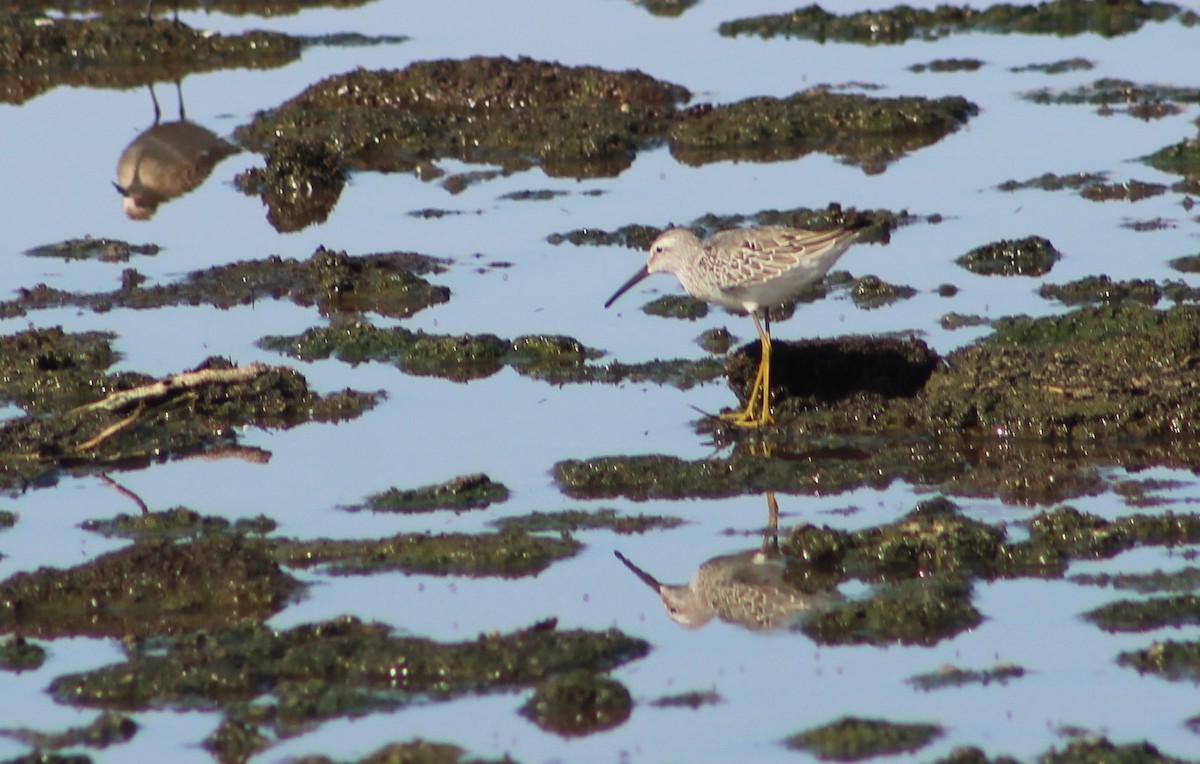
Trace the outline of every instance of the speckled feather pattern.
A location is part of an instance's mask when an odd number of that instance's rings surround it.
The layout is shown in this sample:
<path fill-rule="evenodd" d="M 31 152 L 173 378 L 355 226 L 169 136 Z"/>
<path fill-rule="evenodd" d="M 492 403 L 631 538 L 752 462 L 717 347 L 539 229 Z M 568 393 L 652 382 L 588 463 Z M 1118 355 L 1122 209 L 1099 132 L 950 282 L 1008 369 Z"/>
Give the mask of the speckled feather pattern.
<path fill-rule="evenodd" d="M 786 302 L 805 286 L 823 277 L 857 237 L 859 229 L 833 229 L 826 231 L 811 231 L 782 227 L 763 227 L 719 232 L 703 242 L 685 229 L 673 229 L 664 233 L 651 245 L 648 272 L 670 272 L 676 275 L 688 293 L 695 297 L 731 308 L 752 311 Z"/>

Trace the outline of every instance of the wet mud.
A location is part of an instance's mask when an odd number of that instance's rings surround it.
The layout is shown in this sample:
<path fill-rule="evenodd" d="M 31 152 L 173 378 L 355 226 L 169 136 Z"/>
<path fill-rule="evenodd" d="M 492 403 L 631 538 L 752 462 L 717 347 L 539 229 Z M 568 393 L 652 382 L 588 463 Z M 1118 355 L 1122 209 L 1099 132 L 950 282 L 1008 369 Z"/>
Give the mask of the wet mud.
<path fill-rule="evenodd" d="M 992 683 L 1006 684 L 1011 680 L 1023 677 L 1026 673 L 1025 669 L 1011 664 L 999 664 L 993 668 L 982 670 L 964 669 L 951 665 L 944 666 L 935 672 L 916 675 L 906 680 L 908 684 L 925 691 L 929 691 L 946 688 L 954 688 L 972 684 L 988 685 Z"/>
<path fill-rule="evenodd" d="M 639 150 L 667 143 L 676 157 L 690 165 L 729 160 L 775 161 L 821 150 L 877 173 L 903 155 L 937 142 L 977 113 L 977 106 L 961 98 L 880 98 L 815 89 L 782 99 L 762 97 L 736 103 L 679 108 L 692 98 L 685 88 L 633 71 L 617 72 L 521 59 L 475 57 L 470 59 L 417 62 L 402 70 L 353 72 L 326 79 L 235 131 L 240 144 L 265 156 L 266 169 L 250 171 L 240 182 L 243 190 L 263 195 L 279 230 L 292 230 L 324 217 L 336 202 L 346 171 L 412 172 L 426 178 L 428 165 L 444 158 L 499 166 L 504 173 L 540 166 L 548 175 L 582 178 L 615 176 L 628 167 Z M 314 207 L 299 214 L 285 211 L 297 188 L 317 189 L 303 200 Z"/>
<path fill-rule="evenodd" d="M 543 729 L 567 737 L 587 735 L 621 725 L 630 717 L 633 705 L 632 697 L 623 684 L 605 676 L 582 670 L 556 675 L 539 684 L 521 712 Z"/>
<path fill-rule="evenodd" d="M 239 446 L 237 427 L 288 428 L 312 421 L 334 422 L 354 418 L 375 405 L 379 395 L 348 390 L 323 396 L 310 392 L 303 377 L 290 368 L 256 364 L 237 368 L 224 359 L 210 358 L 195 369 L 157 380 L 131 372 L 109 373 L 105 370 L 116 361 L 108 334 L 66 334 L 58 329 L 34 329 L 0 338 L 9 386 L 0 386 L 0 397 L 27 410 L 24 416 L 6 420 L 0 428 L 0 487 L 7 489 L 53 484 L 64 471 L 75 475 L 143 467 L 166 460 L 201 456 L 239 458 L 254 462 L 268 461 L 270 453 Z"/>
<path fill-rule="evenodd" d="M 571 533 L 588 530 L 609 530 L 622 535 L 640 534 L 653 530 L 674 528 L 686 522 L 681 518 L 670 516 L 637 514 L 633 515 L 623 515 L 612 509 L 592 510 L 565 510 L 550 512 L 535 512 L 525 515 L 505 517 L 492 522 L 491 525 L 503 532 L 517 531 L 529 533 L 548 532 Z"/>
<path fill-rule="evenodd" d="M 364 503 L 347 507 L 351 512 L 364 509 L 376 512 L 419 513 L 448 509 L 457 511 L 483 509 L 494 503 L 503 503 L 509 496 L 509 490 L 503 484 L 492 481 L 486 474 L 478 473 L 457 477 L 440 484 L 411 489 L 391 488 L 385 491 L 368 496 Z"/>
<path fill-rule="evenodd" d="M 837 721 L 793 735 L 784 741 L 789 748 L 812 752 L 819 760 L 852 761 L 879 756 L 912 752 L 922 748 L 944 733 L 940 726 L 927 724 L 902 724 L 881 720 L 844 717 Z"/>
<path fill-rule="evenodd" d="M 594 362 L 604 354 L 569 337 L 544 335 L 519 337 L 510 341 L 490 334 L 466 335 L 436 335 L 397 327 L 379 328 L 368 324 L 354 324 L 314 328 L 296 336 L 269 336 L 261 340 L 260 346 L 304 360 L 317 360 L 332 357 L 350 364 L 372 361 L 392 363 L 406 373 L 421 376 L 436 376 L 460 383 L 492 376 L 507 367 L 522 375 L 554 384 L 594 382 L 610 384 L 647 381 L 685 389 L 717 378 L 722 372 L 721 362 L 713 359 L 685 360 L 662 360 L 632 364 L 613 361 L 602 363 Z"/>
<path fill-rule="evenodd" d="M 287 299 L 302 307 L 315 306 L 323 316 L 371 313 L 394 318 L 408 317 L 427 307 L 446 302 L 451 296 L 448 288 L 430 283 L 421 276 L 444 272 L 450 262 L 411 252 L 399 252 L 354 256 L 320 247 L 306 260 L 272 256 L 259 260 L 242 261 L 187 274 L 183 279 L 167 284 L 144 285 L 141 275 L 129 269 L 122 275 L 123 287 L 109 292 L 88 293 L 63 291 L 40 285 L 21 290 L 15 299 L 0 302 L 0 317 L 22 316 L 31 311 L 71 306 L 102 312 L 119 308 L 146 310 L 175 306 L 204 304 L 224 309 L 268 299 Z"/>
<path fill-rule="evenodd" d="M 1188 25 L 1196 23 L 1196 14 L 1177 5 L 1139 0 L 1121 0 L 1117 2 L 1091 3 L 1084 0 L 1050 0 L 1036 5 L 995 4 L 981 9 L 964 6 L 941 5 L 933 9 L 917 9 L 903 5 L 877 11 L 865 11 L 841 15 L 829 12 L 814 4 L 789 13 L 766 15 L 721 23 L 718 31 L 725 36 L 754 35 L 766 38 L 780 36 L 821 41 L 833 41 L 866 44 L 899 44 L 914 39 L 932 41 L 954 34 L 976 32 L 999 34 L 1050 34 L 1062 37 L 1092 33 L 1108 38 L 1135 32 L 1147 23 L 1175 20 Z"/>
<path fill-rule="evenodd" d="M 532 686 L 556 676 L 579 670 L 603 672 L 646 655 L 648 644 L 617 631 L 558 630 L 553 620 L 509 634 L 492 634 L 459 643 L 441 643 L 421 638 L 396 636 L 389 627 L 347 617 L 278 631 L 258 624 L 219 628 L 162 638 L 126 642 L 126 660 L 91 671 L 60 676 L 51 683 L 50 691 L 57 700 L 71 705 L 125 711 L 159 708 L 204 708 L 220 710 L 228 721 L 243 723 L 243 734 L 252 728 L 269 741 L 305 730 L 321 720 L 402 707 L 414 702 L 445 701 L 471 693 L 513 690 Z M 238 736 L 227 735 L 224 740 L 234 742 Z"/>
<path fill-rule="evenodd" d="M 275 32 L 256 31 L 235 35 L 212 34 L 165 20 L 116 15 L 85 19 L 45 17 L 37 13 L 8 10 L 0 11 L 0 103 L 21 104 L 57 86 L 124 88 L 182 79 L 186 74 L 232 68 L 276 68 L 299 58 L 303 42 Z"/>
<path fill-rule="evenodd" d="M 1045 237 L 1034 236 L 1016 240 L 1002 240 L 978 247 L 959 257 L 955 262 L 967 270 L 980 275 L 1005 275 L 1040 276 L 1049 273 L 1053 266 L 1061 257 L 1061 253 Z"/>

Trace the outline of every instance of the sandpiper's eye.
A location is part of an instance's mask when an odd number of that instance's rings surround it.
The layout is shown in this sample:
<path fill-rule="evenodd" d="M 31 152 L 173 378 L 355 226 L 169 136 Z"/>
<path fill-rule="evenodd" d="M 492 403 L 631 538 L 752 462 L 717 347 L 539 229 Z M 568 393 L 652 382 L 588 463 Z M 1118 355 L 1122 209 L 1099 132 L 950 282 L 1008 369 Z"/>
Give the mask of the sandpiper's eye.
<path fill-rule="evenodd" d="M 662 254 L 664 251 L 664 247 L 661 245 L 656 245 L 653 249 L 653 253 L 656 254 Z"/>

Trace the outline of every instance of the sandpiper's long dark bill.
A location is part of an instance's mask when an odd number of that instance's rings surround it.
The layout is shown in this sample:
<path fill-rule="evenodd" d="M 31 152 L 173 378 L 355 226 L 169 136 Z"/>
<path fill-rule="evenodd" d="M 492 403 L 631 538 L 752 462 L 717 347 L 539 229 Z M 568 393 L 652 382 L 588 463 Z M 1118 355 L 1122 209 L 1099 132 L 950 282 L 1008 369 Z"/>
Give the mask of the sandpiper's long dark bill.
<path fill-rule="evenodd" d="M 646 266 L 641 266 L 643 267 L 626 282 L 605 302 L 604 307 L 608 308 L 620 297 L 627 291 L 642 280 L 651 275 Z"/>
<path fill-rule="evenodd" d="M 649 275 L 666 272 L 674 274 L 690 296 L 732 309 L 744 311 L 752 317 L 762 346 L 761 360 L 747 404 L 743 411 L 724 416 L 736 424 L 746 426 L 760 426 L 774 422 L 770 409 L 770 336 L 760 320 L 759 313 L 790 301 L 804 287 L 822 278 L 865 228 L 865 223 L 822 231 L 814 231 L 776 226 L 720 231 L 702 242 L 688 229 L 670 229 L 659 235 L 651 245 L 647 263 L 613 294 L 605 304 L 608 308 L 623 294 Z"/>

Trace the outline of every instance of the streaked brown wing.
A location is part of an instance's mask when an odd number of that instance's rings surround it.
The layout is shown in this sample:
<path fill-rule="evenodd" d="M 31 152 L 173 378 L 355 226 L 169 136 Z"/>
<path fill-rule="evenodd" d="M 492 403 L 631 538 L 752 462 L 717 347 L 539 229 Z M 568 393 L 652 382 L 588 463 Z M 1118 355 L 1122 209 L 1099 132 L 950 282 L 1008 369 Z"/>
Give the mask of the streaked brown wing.
<path fill-rule="evenodd" d="M 759 229 L 721 231 L 711 237 L 705 245 L 705 265 L 720 273 L 723 288 L 731 288 L 751 286 L 772 280 L 795 268 L 806 259 L 818 257 L 841 243 L 848 230 L 840 228 L 823 231 L 811 231 L 783 228 L 763 228 Z"/>

